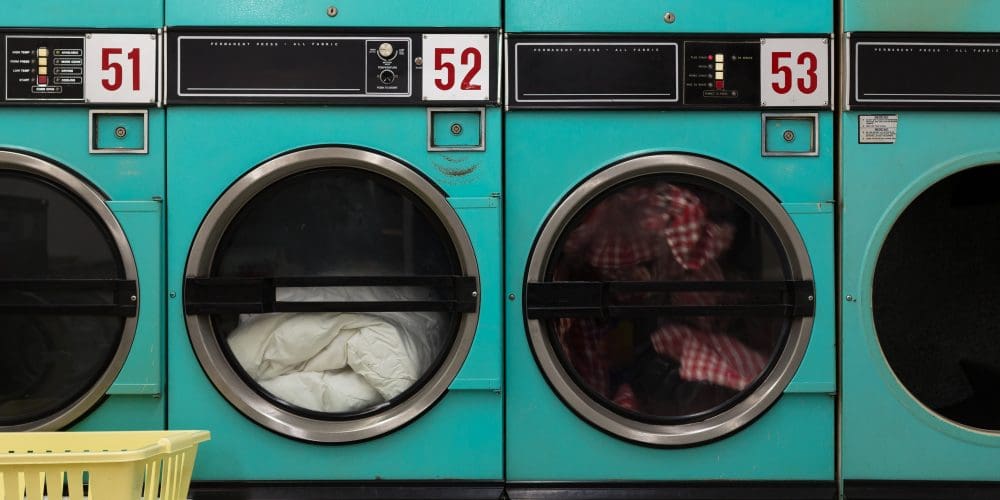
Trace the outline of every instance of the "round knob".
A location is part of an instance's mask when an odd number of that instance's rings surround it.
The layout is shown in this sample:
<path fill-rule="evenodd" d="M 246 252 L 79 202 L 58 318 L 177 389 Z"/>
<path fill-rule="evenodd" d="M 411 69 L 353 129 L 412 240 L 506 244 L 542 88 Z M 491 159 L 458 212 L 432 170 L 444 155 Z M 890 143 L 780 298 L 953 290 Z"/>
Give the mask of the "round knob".
<path fill-rule="evenodd" d="M 393 71 L 389 70 L 383 70 L 379 75 L 379 79 L 383 84 L 388 85 L 393 83 L 396 79 L 396 75 Z"/>
<path fill-rule="evenodd" d="M 378 54 L 382 59 L 388 60 L 392 58 L 395 54 L 395 49 L 392 44 L 387 42 L 383 42 L 378 48 Z"/>

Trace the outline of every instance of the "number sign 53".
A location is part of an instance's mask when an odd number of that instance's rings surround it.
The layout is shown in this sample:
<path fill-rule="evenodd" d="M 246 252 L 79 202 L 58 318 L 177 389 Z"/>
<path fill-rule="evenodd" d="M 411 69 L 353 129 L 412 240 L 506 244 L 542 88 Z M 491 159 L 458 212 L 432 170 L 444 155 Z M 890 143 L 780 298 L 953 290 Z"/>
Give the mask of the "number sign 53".
<path fill-rule="evenodd" d="M 423 40 L 423 71 L 422 83 L 424 99 L 430 101 L 484 101 L 489 99 L 490 83 L 490 40 L 488 35 L 482 34 L 474 35 L 461 34 L 457 35 L 424 35 Z"/>
<path fill-rule="evenodd" d="M 761 40 L 761 102 L 763 107 L 793 107 L 812 106 L 824 107 L 830 104 L 829 57 L 829 40 L 821 38 L 791 39 L 771 38 Z"/>
<path fill-rule="evenodd" d="M 90 34 L 85 42 L 85 97 L 89 103 L 150 103 L 155 101 L 156 96 L 157 42 L 154 34 Z"/>

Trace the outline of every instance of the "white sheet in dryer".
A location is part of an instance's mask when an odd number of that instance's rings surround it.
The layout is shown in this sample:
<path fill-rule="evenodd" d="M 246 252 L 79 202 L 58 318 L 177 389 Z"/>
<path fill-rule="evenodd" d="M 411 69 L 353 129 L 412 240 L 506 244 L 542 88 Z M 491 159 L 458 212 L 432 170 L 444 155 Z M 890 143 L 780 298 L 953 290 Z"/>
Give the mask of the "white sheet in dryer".
<path fill-rule="evenodd" d="M 361 410 L 397 396 L 411 386 L 429 367 L 436 357 L 447 333 L 444 314 L 439 313 L 415 312 L 387 313 L 283 313 L 241 316 L 239 325 L 227 338 L 233 354 L 251 377 L 272 394 L 294 405 L 320 412 L 340 412 Z M 344 301 L 425 300 L 431 298 L 427 289 L 407 287 L 390 289 L 382 287 L 303 287 L 299 288 L 279 288 L 276 295 L 277 301 Z"/>

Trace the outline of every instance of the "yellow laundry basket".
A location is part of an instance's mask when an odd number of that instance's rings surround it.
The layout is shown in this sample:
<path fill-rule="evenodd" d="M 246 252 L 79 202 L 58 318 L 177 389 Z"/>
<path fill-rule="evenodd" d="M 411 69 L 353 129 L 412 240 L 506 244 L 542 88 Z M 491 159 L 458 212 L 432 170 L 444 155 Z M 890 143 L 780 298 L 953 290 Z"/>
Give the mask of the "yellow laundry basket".
<path fill-rule="evenodd" d="M 68 493 L 69 500 L 186 500 L 198 445 L 211 437 L 207 431 L 141 431 L 137 432 L 40 432 L 0 433 L 0 500 L 28 500 L 57 499 Z"/>

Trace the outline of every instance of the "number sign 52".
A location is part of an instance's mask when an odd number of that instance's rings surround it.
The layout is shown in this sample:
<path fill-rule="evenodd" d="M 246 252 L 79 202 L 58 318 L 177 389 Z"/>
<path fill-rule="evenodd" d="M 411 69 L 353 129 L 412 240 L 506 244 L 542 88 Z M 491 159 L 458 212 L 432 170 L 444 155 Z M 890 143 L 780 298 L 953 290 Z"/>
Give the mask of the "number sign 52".
<path fill-rule="evenodd" d="M 90 34 L 85 43 L 85 98 L 92 103 L 126 103 L 147 104 L 155 101 L 156 96 L 157 42 L 155 35 L 147 34 Z"/>
<path fill-rule="evenodd" d="M 763 107 L 775 107 L 828 106 L 830 102 L 829 57 L 829 40 L 821 38 L 793 39 L 780 39 L 772 38 L 761 40 L 761 101 Z"/>
<path fill-rule="evenodd" d="M 461 35 L 424 35 L 423 40 L 423 72 L 422 83 L 424 99 L 430 101 L 481 101 L 489 99 L 490 81 L 490 37 L 484 34 L 474 35 L 459 34 Z"/>

